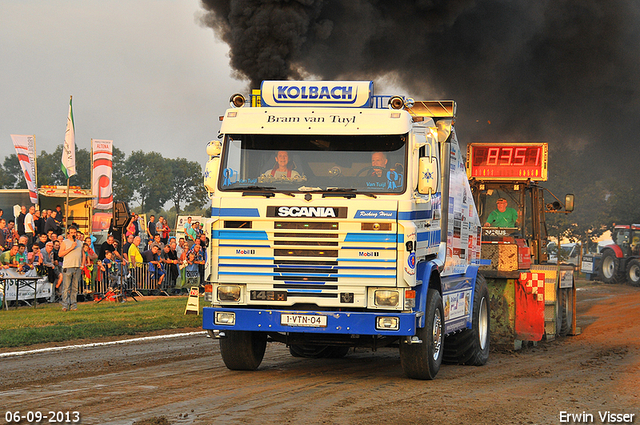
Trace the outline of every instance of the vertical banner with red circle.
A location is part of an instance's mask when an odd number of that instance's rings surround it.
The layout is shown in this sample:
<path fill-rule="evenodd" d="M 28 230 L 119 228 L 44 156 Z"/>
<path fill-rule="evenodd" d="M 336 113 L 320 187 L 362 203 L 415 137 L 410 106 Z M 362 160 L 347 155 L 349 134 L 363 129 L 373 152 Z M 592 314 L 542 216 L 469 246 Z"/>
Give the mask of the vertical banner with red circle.
<path fill-rule="evenodd" d="M 113 205 L 112 176 L 112 150 L 113 140 L 104 140 L 92 139 L 92 193 L 94 197 L 93 204 L 93 209 L 111 209 Z"/>

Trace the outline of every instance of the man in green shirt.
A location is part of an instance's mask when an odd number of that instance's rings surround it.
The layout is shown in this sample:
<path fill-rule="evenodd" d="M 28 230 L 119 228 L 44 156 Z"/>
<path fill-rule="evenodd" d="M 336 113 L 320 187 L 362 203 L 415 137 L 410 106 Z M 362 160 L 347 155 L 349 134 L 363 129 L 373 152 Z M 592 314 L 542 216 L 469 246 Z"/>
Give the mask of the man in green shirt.
<path fill-rule="evenodd" d="M 186 231 L 186 238 L 188 247 L 191 248 L 195 242 L 196 238 L 197 240 L 197 235 L 196 226 L 199 224 L 196 222 L 197 223 L 193 223 L 191 227 Z"/>
<path fill-rule="evenodd" d="M 508 207 L 507 199 L 503 198 L 499 198 L 496 202 L 497 209 L 490 213 L 484 226 L 487 227 L 491 227 L 510 228 L 515 227 L 518 220 L 518 212 L 513 208 Z"/>
<path fill-rule="evenodd" d="M 18 245 L 13 245 L 10 249 L 3 252 L 0 256 L 0 269 L 6 269 L 11 267 L 15 268 L 17 264 L 14 264 L 14 260 L 15 256 L 18 252 Z"/>

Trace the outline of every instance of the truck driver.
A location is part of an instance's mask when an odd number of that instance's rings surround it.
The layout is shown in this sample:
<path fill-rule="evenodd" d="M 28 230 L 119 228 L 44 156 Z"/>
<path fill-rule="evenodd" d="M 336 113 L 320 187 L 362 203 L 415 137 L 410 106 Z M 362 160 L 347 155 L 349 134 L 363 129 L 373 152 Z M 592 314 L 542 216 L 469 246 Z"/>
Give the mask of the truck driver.
<path fill-rule="evenodd" d="M 499 198 L 496 202 L 497 209 L 490 213 L 484 226 L 487 227 L 494 227 L 505 228 L 516 227 L 516 223 L 518 220 L 518 212 L 514 208 L 508 207 L 508 201 L 504 198 Z"/>
<path fill-rule="evenodd" d="M 299 178 L 300 174 L 293 169 L 293 165 L 289 163 L 289 155 L 287 151 L 278 151 L 275 157 L 275 164 L 273 169 L 266 171 L 262 176 L 269 176 L 273 177 L 277 179 L 292 178 Z"/>
<path fill-rule="evenodd" d="M 371 176 L 381 177 L 384 169 L 386 169 L 387 164 L 388 160 L 384 152 L 373 152 L 371 156 L 371 163 L 372 167 L 377 167 L 372 170 Z"/>

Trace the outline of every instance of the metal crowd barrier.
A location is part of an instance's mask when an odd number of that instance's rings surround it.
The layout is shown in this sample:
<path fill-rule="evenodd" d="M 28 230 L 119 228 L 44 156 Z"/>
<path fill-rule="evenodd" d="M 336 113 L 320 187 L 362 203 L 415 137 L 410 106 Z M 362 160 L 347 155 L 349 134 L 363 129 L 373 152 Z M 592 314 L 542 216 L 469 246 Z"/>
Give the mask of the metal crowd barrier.
<path fill-rule="evenodd" d="M 126 263 L 114 262 L 113 271 L 100 271 L 98 265 L 94 265 L 95 270 L 89 283 L 82 276 L 78 285 L 78 295 L 86 300 L 89 298 L 98 299 L 110 290 L 116 288 L 129 294 L 140 295 L 177 295 L 187 293 L 189 288 L 193 286 L 200 286 L 202 277 L 202 271 L 188 271 L 184 269 L 180 270 L 177 265 L 162 264 L 162 269 L 165 277 L 159 285 L 159 274 L 153 270 L 152 264 L 144 263 L 131 267 Z M 62 284 L 56 290 L 54 281 L 52 290 L 56 293 L 50 298 L 50 302 L 59 301 L 62 288 Z M 172 266 L 175 266 L 174 272 L 170 271 Z"/>
<path fill-rule="evenodd" d="M 79 294 L 85 294 L 92 293 L 98 295 L 107 293 L 110 288 L 119 288 L 122 284 L 123 290 L 140 295 L 152 295 L 156 294 L 171 295 L 183 293 L 191 286 L 200 286 L 200 273 L 194 272 L 180 271 L 176 264 L 173 273 L 170 268 L 175 265 L 162 264 L 162 271 L 164 278 L 160 284 L 160 273 L 156 271 L 154 265 L 147 263 L 141 263 L 131 267 L 127 264 L 115 262 L 113 272 L 99 270 L 95 275 L 95 280 L 88 284 L 83 280 L 79 286 Z"/>

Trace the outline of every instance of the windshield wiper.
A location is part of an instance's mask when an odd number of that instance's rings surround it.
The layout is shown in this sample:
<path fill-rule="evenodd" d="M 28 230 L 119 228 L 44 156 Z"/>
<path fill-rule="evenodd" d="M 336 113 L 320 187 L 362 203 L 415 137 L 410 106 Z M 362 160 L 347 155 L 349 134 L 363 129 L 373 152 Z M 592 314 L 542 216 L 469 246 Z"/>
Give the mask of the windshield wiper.
<path fill-rule="evenodd" d="M 356 188 L 350 188 L 330 187 L 325 189 L 308 187 L 302 187 L 298 190 L 303 191 L 310 193 L 322 193 L 322 198 L 331 197 L 336 197 L 355 198 L 357 194 L 358 194 L 374 198 L 378 198 L 375 194 L 368 192 L 356 192 L 359 190 Z"/>
<path fill-rule="evenodd" d="M 344 197 L 350 199 L 356 197 L 356 193 L 352 193 L 357 190 L 353 188 L 342 188 L 332 187 L 325 190 L 321 192 L 323 193 L 322 198 L 331 197 Z"/>
<path fill-rule="evenodd" d="M 275 196 L 275 192 L 272 191 L 276 189 L 275 187 L 261 186 L 249 186 L 243 189 L 243 196 L 264 196 L 268 198 Z"/>

